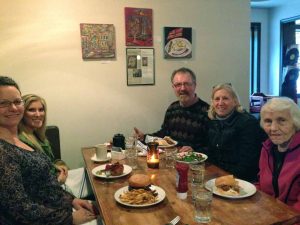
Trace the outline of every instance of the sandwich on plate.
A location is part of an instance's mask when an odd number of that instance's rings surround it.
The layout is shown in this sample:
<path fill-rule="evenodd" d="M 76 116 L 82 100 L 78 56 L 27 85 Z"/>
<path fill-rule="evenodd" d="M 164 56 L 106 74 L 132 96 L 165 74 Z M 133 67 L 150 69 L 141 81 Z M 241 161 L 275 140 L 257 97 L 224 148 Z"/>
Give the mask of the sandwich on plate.
<path fill-rule="evenodd" d="M 227 175 L 225 176 L 224 176 L 216 178 L 215 183 L 216 188 L 217 186 L 217 192 L 223 195 L 232 196 L 236 196 L 240 195 L 240 187 L 238 182 L 234 177 L 233 175 Z"/>

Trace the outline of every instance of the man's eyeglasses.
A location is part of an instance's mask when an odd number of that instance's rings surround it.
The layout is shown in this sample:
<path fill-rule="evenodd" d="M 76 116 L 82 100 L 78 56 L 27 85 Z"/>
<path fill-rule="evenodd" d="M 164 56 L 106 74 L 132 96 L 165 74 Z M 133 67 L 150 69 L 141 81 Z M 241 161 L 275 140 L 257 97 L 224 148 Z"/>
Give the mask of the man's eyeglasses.
<path fill-rule="evenodd" d="M 190 82 L 185 82 L 183 83 L 175 83 L 174 82 L 173 87 L 177 88 L 181 88 L 181 86 L 187 87 L 191 87 L 194 83 Z"/>
<path fill-rule="evenodd" d="M 22 99 L 15 99 L 14 101 L 4 100 L 0 100 L 0 108 L 3 108 L 10 107 L 12 104 L 16 106 L 20 106 L 24 104 L 24 103 Z"/>

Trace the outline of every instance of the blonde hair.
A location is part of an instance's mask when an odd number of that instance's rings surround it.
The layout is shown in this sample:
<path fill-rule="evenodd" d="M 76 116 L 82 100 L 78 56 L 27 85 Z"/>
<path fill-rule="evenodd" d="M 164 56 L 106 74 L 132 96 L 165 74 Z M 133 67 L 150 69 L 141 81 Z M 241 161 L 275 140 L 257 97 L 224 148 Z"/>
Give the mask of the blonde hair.
<path fill-rule="evenodd" d="M 221 84 L 214 86 L 212 91 L 211 98 L 211 104 L 208 111 L 208 117 L 211 119 L 215 119 L 217 115 L 215 111 L 215 109 L 213 105 L 213 101 L 215 93 L 220 90 L 224 90 L 228 92 L 231 97 L 233 98 L 236 103 L 235 111 L 240 112 L 240 113 L 244 111 L 244 110 L 240 103 L 239 98 L 236 92 L 231 85 L 232 84 L 225 83 L 227 84 Z"/>
<path fill-rule="evenodd" d="M 28 109 L 32 102 L 33 102 L 37 101 L 41 103 L 44 109 L 45 114 L 43 123 L 42 127 L 39 128 L 33 131 L 33 133 L 29 132 L 29 130 L 26 125 L 25 122 L 24 115 L 19 125 L 19 134 L 24 136 L 26 138 L 32 143 L 34 148 L 38 150 L 43 151 L 43 147 L 39 144 L 39 140 L 43 142 L 48 142 L 48 141 L 45 134 L 46 130 L 47 112 L 47 108 L 45 100 L 41 97 L 37 95 L 33 94 L 28 94 L 21 97 L 24 102 L 24 111 L 28 110 Z"/>
<path fill-rule="evenodd" d="M 261 118 L 260 123 L 261 127 L 263 127 L 263 122 L 265 113 L 268 112 L 279 112 L 287 110 L 289 111 L 295 127 L 297 132 L 298 131 L 300 130 L 300 111 L 299 107 L 292 99 L 285 97 L 276 97 L 278 98 L 273 98 L 267 101 L 263 106 L 260 113 Z"/>

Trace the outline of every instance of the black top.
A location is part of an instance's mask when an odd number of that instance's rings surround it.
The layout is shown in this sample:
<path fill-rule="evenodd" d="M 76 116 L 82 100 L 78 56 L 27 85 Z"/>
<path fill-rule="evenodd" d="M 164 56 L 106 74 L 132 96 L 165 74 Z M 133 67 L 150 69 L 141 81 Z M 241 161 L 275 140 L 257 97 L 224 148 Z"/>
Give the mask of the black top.
<path fill-rule="evenodd" d="M 230 117 L 224 120 L 210 120 L 209 125 L 208 138 L 209 136 L 209 145 L 207 153 L 208 157 L 208 161 L 227 171 L 237 177 L 251 182 L 257 180 L 258 166 L 261 148 L 262 148 L 262 143 L 267 137 L 263 130 L 260 127 L 258 120 L 247 112 L 240 113 L 235 111 Z"/>
<path fill-rule="evenodd" d="M 178 142 L 178 146 L 190 146 L 196 151 L 202 151 L 203 147 L 207 146 L 207 125 L 208 121 L 207 112 L 209 105 L 198 97 L 198 101 L 194 104 L 188 107 L 184 107 L 180 105 L 179 101 L 173 102 L 168 108 L 166 112 L 164 120 L 160 130 L 150 135 L 161 137 L 169 136 Z"/>
<path fill-rule="evenodd" d="M 281 171 L 284 160 L 286 153 L 287 152 L 279 152 L 277 148 L 278 147 L 274 145 L 273 150 L 272 148 L 272 152 L 274 159 L 274 168 L 272 180 L 272 183 L 276 199 L 279 195 L 279 192 L 278 179 L 280 172 Z"/>
<path fill-rule="evenodd" d="M 32 225 L 71 225 L 73 221 L 72 214 L 72 206 L 73 196 L 62 189 L 58 182 L 56 177 L 50 171 L 52 164 L 48 157 L 43 153 L 36 151 L 28 151 L 10 144 L 3 140 L 0 140 L 0 224 L 13 225 L 31 224 Z"/>

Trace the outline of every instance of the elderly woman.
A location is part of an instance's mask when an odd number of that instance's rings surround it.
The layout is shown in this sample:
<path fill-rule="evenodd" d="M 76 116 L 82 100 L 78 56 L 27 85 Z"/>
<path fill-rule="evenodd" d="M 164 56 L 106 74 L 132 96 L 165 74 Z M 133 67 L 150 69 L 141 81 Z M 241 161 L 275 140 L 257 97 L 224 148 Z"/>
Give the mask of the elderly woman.
<path fill-rule="evenodd" d="M 227 84 L 223 84 L 214 86 L 211 97 L 211 105 L 208 112 L 209 119 L 210 117 L 208 134 L 209 142 L 209 146 L 207 152 L 209 162 L 214 164 L 232 174 L 238 178 L 250 181 L 255 181 L 258 171 L 258 162 L 262 143 L 266 136 L 260 127 L 257 119 L 248 113 L 244 111 L 240 103 L 237 95 L 231 85 Z"/>
<path fill-rule="evenodd" d="M 259 180 L 257 187 L 264 192 L 275 197 L 299 211 L 300 211 L 300 140 L 300 109 L 291 99 L 283 97 L 284 98 L 274 98 L 270 100 L 262 107 L 261 114 L 261 125 L 269 137 L 270 138 L 263 143 L 259 164 Z"/>
<path fill-rule="evenodd" d="M 0 76 L 0 218 L 1 224 L 8 224 L 19 225 L 23 224 L 40 225 L 63 225 L 82 224 L 97 218 L 93 206 L 87 201 L 75 198 L 70 194 L 62 189 L 55 176 L 50 171 L 52 164 L 48 157 L 24 143 L 18 137 L 18 125 L 23 116 L 24 110 L 24 105 L 18 85 L 9 77 Z"/>

